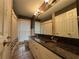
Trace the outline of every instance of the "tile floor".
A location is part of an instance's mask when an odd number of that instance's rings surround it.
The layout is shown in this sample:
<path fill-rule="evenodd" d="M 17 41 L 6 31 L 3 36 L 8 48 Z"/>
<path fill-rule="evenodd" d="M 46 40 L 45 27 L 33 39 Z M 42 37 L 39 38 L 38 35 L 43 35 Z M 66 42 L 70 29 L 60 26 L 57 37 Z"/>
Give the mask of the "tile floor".
<path fill-rule="evenodd" d="M 13 56 L 13 59 L 33 59 L 33 58 L 28 48 L 26 49 L 25 50 L 25 45 L 24 44 L 19 46 L 18 47 L 15 52 Z"/>

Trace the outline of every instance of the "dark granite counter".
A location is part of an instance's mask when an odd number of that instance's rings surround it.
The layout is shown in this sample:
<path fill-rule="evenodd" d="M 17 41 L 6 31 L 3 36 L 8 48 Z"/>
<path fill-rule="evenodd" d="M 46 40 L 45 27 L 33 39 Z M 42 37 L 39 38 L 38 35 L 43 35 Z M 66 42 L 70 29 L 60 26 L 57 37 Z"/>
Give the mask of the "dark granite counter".
<path fill-rule="evenodd" d="M 78 51 L 79 47 L 76 47 L 69 45 L 62 44 L 54 41 L 44 41 L 37 38 L 33 39 L 38 43 L 40 44 L 49 50 L 56 54 L 64 59 L 79 59 L 79 49 Z"/>

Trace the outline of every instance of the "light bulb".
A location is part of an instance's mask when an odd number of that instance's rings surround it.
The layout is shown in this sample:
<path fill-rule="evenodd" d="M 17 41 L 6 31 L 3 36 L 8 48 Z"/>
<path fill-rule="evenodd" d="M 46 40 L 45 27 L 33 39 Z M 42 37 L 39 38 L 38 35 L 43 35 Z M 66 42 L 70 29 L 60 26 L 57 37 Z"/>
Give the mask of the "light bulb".
<path fill-rule="evenodd" d="M 39 14 L 38 13 L 37 10 L 34 14 L 35 15 Z"/>
<path fill-rule="evenodd" d="M 35 12 L 34 15 L 37 15 Z"/>
<path fill-rule="evenodd" d="M 49 1 L 50 0 L 45 0 L 45 3 L 48 3 Z"/>
<path fill-rule="evenodd" d="M 39 11 L 42 13 L 44 13 L 44 11 Z"/>
<path fill-rule="evenodd" d="M 38 12 L 41 10 L 37 9 L 37 13 Z"/>

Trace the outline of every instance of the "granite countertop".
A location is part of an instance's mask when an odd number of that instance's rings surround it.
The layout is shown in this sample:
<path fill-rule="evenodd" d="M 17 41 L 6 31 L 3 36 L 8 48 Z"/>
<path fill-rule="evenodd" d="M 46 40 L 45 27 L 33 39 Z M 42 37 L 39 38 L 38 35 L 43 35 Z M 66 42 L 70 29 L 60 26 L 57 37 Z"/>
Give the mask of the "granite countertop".
<path fill-rule="evenodd" d="M 71 47 L 73 46 L 64 45 L 60 45 L 62 44 L 51 41 L 46 41 L 48 42 L 43 41 L 39 40 L 41 39 L 35 38 L 36 43 L 37 42 L 48 49 L 49 50 L 62 57 L 64 58 L 62 59 L 79 59 L 79 54 L 78 53 L 79 51 L 76 53 L 75 54 L 71 48 L 69 49 L 70 48 L 66 48 L 68 47 L 66 46 Z"/>

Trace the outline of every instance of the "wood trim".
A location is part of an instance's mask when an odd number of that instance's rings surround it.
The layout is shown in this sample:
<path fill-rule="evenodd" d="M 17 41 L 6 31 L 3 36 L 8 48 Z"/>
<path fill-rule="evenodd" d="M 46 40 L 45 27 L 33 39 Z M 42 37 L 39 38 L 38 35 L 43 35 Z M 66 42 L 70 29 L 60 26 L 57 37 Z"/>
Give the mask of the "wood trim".
<path fill-rule="evenodd" d="M 55 15 L 56 16 L 66 12 L 77 7 L 76 4 L 76 2 L 64 8 L 63 9 L 56 12 Z"/>
<path fill-rule="evenodd" d="M 77 5 L 77 10 L 78 22 L 78 34 L 79 32 L 79 0 L 76 1 Z"/>
<path fill-rule="evenodd" d="M 12 12 L 13 8 L 12 10 L 13 6 L 13 0 L 10 2 L 12 3 L 11 8 L 11 14 L 10 18 L 11 16 L 10 25 L 10 34 L 12 40 Z"/>
<path fill-rule="evenodd" d="M 45 19 L 41 19 L 41 22 L 44 22 L 49 20 L 52 19 L 52 15 L 48 15 L 50 16 L 44 20 Z"/>
<path fill-rule="evenodd" d="M 77 16 L 79 16 L 79 0 L 77 0 Z"/>
<path fill-rule="evenodd" d="M 35 31 L 35 15 L 33 15 L 31 19 L 31 36 L 34 36 L 35 34 L 34 35 Z"/>
<path fill-rule="evenodd" d="M 24 16 L 22 15 L 18 15 L 18 18 L 23 19 L 31 19 L 31 17 Z"/>

